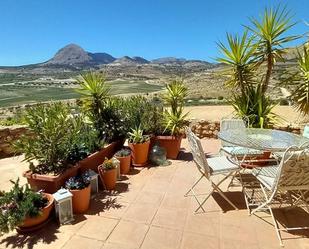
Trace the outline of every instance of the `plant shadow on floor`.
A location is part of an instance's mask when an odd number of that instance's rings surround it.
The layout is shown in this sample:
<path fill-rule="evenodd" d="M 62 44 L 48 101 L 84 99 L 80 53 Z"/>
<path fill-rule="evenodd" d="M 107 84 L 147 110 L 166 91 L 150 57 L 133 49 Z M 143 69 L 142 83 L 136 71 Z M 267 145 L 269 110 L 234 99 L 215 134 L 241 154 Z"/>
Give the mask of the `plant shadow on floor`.
<path fill-rule="evenodd" d="M 123 206 L 120 202 L 119 204 L 118 198 L 120 194 L 128 191 L 128 183 L 119 181 L 121 182 L 117 182 L 115 190 L 110 191 L 104 190 L 102 190 L 96 194 L 94 198 L 91 199 L 90 207 L 86 214 L 91 215 L 97 215 L 101 213 L 102 212 L 107 211 L 113 209 L 119 209 Z"/>
<path fill-rule="evenodd" d="M 60 233 L 58 229 L 58 223 L 57 225 L 55 221 L 50 221 L 48 224 L 38 231 L 26 234 L 20 234 L 16 233 L 11 235 L 11 234 L 3 238 L 0 242 L 0 247 L 3 246 L 6 248 L 10 247 L 11 248 L 29 248 L 29 249 L 33 248 L 36 244 L 40 243 L 45 244 L 49 244 L 58 239 L 57 234 L 58 233 Z"/>

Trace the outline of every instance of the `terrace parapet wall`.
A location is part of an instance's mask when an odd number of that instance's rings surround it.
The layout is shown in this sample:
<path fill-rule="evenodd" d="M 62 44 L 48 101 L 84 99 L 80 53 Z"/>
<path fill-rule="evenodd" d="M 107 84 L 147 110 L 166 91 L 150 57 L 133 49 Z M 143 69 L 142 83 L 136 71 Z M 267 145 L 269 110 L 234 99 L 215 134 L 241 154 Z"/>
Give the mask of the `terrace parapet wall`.
<path fill-rule="evenodd" d="M 218 134 L 220 130 L 220 122 L 218 121 L 211 121 L 203 120 L 204 119 L 197 121 L 192 121 L 192 131 L 200 138 L 213 138 L 217 139 L 218 138 Z M 277 130 L 281 130 L 295 133 L 296 134 L 301 134 L 303 130 L 299 127 L 293 127 L 288 125 L 284 126 L 273 125 L 275 126 L 271 127 L 269 127 Z"/>
<path fill-rule="evenodd" d="M 22 136 L 20 135 L 25 135 L 29 134 L 29 131 L 26 126 L 19 125 L 16 125 L 12 126 L 0 126 L 0 158 L 3 158 L 13 156 L 15 153 L 13 149 L 12 143 L 17 140 Z"/>

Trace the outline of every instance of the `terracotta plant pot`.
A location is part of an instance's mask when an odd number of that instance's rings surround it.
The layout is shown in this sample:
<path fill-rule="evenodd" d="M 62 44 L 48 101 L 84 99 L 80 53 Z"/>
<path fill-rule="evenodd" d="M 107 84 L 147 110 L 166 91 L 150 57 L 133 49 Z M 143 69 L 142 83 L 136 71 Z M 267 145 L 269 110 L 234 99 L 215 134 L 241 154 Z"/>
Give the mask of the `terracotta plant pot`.
<path fill-rule="evenodd" d="M 98 166 L 102 164 L 106 158 L 110 159 L 123 145 L 124 144 L 124 140 L 120 140 L 109 144 L 99 151 L 96 152 L 92 154 L 86 158 L 80 161 L 79 164 L 82 170 L 86 170 L 90 169 L 95 171 L 96 173 L 98 170 Z"/>
<path fill-rule="evenodd" d="M 42 209 L 42 214 L 36 217 L 28 217 L 24 220 L 23 224 L 19 226 L 19 229 L 23 230 L 31 227 L 37 226 L 45 222 L 49 217 L 52 210 L 54 206 L 53 205 L 54 199 L 52 195 L 50 194 L 44 193 L 44 194 L 48 199 L 49 202 L 48 202 L 47 206 Z"/>
<path fill-rule="evenodd" d="M 71 177 L 76 175 L 80 167 L 79 165 L 76 165 L 66 170 L 61 174 L 57 175 L 45 175 L 32 173 L 31 171 L 27 171 L 23 173 L 23 176 L 27 178 L 27 181 L 30 185 L 33 190 L 37 191 L 42 190 L 46 193 L 54 194 L 52 193 L 54 193 L 64 185 L 66 180 Z"/>
<path fill-rule="evenodd" d="M 182 136 L 157 136 L 155 141 L 159 141 L 159 145 L 164 148 L 166 149 L 167 155 L 166 155 L 168 159 L 177 159 L 180 149 L 181 146 Z"/>
<path fill-rule="evenodd" d="M 256 167 L 259 166 L 259 167 L 263 166 L 267 166 L 269 162 L 266 160 L 270 159 L 271 153 L 272 152 L 266 151 L 262 153 L 264 154 L 255 156 L 249 157 L 251 156 L 247 156 L 246 159 L 249 160 L 254 160 L 254 162 L 247 163 L 243 163 L 240 165 L 244 168 L 248 168 L 251 169 Z M 239 160 L 242 160 L 244 158 L 239 158 Z"/>
<path fill-rule="evenodd" d="M 80 190 L 70 190 L 70 191 L 72 194 L 73 213 L 79 214 L 84 213 L 88 210 L 90 202 L 91 192 L 91 186 L 89 185 L 88 187 Z"/>
<path fill-rule="evenodd" d="M 104 187 L 105 185 L 106 190 L 114 190 L 116 185 L 117 177 L 117 170 L 116 168 L 114 169 L 105 170 L 101 164 L 98 168 L 99 173 L 101 180 L 103 184 Z"/>
<path fill-rule="evenodd" d="M 119 140 L 108 145 L 99 151 L 94 153 L 86 158 L 82 160 L 76 165 L 73 167 L 68 169 L 61 174 L 57 175 L 51 175 L 33 174 L 30 170 L 23 173 L 23 176 L 27 178 L 28 183 L 30 184 L 31 188 L 35 190 L 35 191 L 42 190 L 47 193 L 54 193 L 62 187 L 67 179 L 77 174 L 78 170 L 85 171 L 88 169 L 91 169 L 97 172 L 98 165 L 102 164 L 106 157 L 111 158 L 117 150 L 118 151 L 123 145 L 125 140 Z"/>
<path fill-rule="evenodd" d="M 125 174 L 129 173 L 131 164 L 131 155 L 127 155 L 129 156 L 121 157 L 115 156 L 116 159 L 119 160 L 120 164 L 120 174 Z"/>
<path fill-rule="evenodd" d="M 142 167 L 146 165 L 148 160 L 148 154 L 150 145 L 150 141 L 148 141 L 144 143 L 137 143 L 135 144 L 129 143 L 129 146 L 132 152 L 132 165 L 138 167 Z"/>

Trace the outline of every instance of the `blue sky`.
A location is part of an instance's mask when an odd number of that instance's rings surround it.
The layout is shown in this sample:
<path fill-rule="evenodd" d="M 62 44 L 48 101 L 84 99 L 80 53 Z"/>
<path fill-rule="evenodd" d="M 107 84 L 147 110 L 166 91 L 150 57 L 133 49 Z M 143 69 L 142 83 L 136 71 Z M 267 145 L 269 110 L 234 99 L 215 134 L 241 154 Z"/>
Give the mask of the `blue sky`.
<path fill-rule="evenodd" d="M 0 0 L 1 13 L 0 18 L 1 27 L 0 32 L 0 65 L 18 65 L 41 62 L 51 58 L 57 50 L 70 43 L 76 43 L 89 52 L 106 52 L 116 57 L 127 55 L 132 56 L 138 55 L 150 59 L 169 56 L 208 60 L 217 56 L 218 51 L 215 41 L 224 40 L 226 32 L 238 33 L 242 31 L 242 24 L 248 24 L 248 17 L 253 16 L 257 17 L 266 6 L 275 6 L 280 3 L 289 7 L 295 15 L 295 21 L 300 21 L 290 34 L 302 34 L 309 31 L 309 27 L 304 24 L 303 20 L 309 21 L 309 0 L 223 0 L 88 0 Z"/>

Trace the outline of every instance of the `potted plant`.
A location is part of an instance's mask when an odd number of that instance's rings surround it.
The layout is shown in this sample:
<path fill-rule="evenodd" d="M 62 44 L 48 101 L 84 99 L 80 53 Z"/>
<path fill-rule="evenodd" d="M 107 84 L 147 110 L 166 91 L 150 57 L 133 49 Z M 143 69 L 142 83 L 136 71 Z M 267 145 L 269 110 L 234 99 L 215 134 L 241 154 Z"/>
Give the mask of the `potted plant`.
<path fill-rule="evenodd" d="M 90 71 L 82 74 L 76 79 L 79 85 L 78 91 L 83 97 L 81 101 L 82 112 L 86 115 L 89 121 L 93 126 L 97 133 L 97 140 L 105 142 L 105 146 L 101 149 L 91 155 L 84 160 L 80 162 L 81 168 L 89 168 L 96 171 L 98 166 L 103 163 L 105 157 L 111 158 L 117 150 L 119 150 L 123 145 L 125 136 L 127 132 L 125 116 L 123 112 L 124 101 L 122 98 L 116 97 L 110 95 L 110 88 L 106 83 L 106 78 L 104 74 Z"/>
<path fill-rule="evenodd" d="M 187 123 L 186 118 L 189 113 L 184 113 L 184 102 L 187 95 L 188 91 L 184 84 L 182 80 L 175 80 L 166 86 L 166 92 L 163 99 L 168 108 L 163 111 L 163 122 L 164 129 L 162 134 L 156 137 L 156 140 L 159 141 L 160 146 L 165 148 L 167 153 L 167 158 L 172 159 L 176 159 L 179 153 L 182 139 L 183 137 L 183 128 Z"/>
<path fill-rule="evenodd" d="M 117 179 L 117 166 L 114 162 L 113 159 L 108 159 L 106 158 L 102 165 L 98 166 L 98 171 L 103 184 L 107 190 L 112 190 L 115 188 Z"/>
<path fill-rule="evenodd" d="M 69 190 L 72 194 L 72 198 L 73 212 L 76 213 L 83 213 L 87 211 L 89 207 L 91 194 L 90 177 L 89 171 L 85 171 L 85 172 L 69 178 L 65 183 L 65 188 Z"/>
<path fill-rule="evenodd" d="M 53 208 L 53 196 L 49 194 L 38 192 L 34 192 L 28 185 L 22 186 L 19 185 L 19 178 L 16 182 L 10 181 L 14 184 L 12 188 L 9 192 L 2 192 L 0 196 L 0 206 L 1 210 L 0 215 L 0 228 L 1 232 L 6 233 L 16 228 L 18 232 L 19 231 L 33 231 L 41 227 L 43 223 L 47 221 Z"/>
<path fill-rule="evenodd" d="M 147 135 L 143 135 L 143 130 L 139 127 L 135 129 L 132 129 L 132 131 L 128 133 L 129 137 L 128 141 L 129 143 L 129 148 L 131 149 L 132 153 L 132 165 L 139 167 L 145 166 L 147 163 L 148 159 L 148 155 L 150 143 L 150 137 Z"/>
<path fill-rule="evenodd" d="M 45 104 L 39 104 L 38 106 L 27 109 L 25 116 L 25 121 L 28 127 L 30 135 L 23 136 L 13 144 L 17 152 L 25 154 L 25 161 L 29 162 L 29 170 L 23 173 L 31 187 L 35 190 L 43 190 L 48 193 L 54 193 L 62 186 L 69 177 L 76 175 L 79 168 L 80 168 L 79 161 L 86 157 L 100 146 L 100 141 L 98 141 L 96 135 L 92 133 L 92 128 L 85 122 L 83 115 L 75 116 L 71 115 L 71 110 L 68 105 L 60 102 Z"/>
<path fill-rule="evenodd" d="M 129 172 L 131 164 L 131 150 L 127 148 L 123 148 L 115 153 L 114 157 L 119 160 L 120 164 L 120 173 L 123 174 L 127 174 Z"/>

